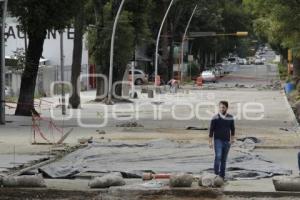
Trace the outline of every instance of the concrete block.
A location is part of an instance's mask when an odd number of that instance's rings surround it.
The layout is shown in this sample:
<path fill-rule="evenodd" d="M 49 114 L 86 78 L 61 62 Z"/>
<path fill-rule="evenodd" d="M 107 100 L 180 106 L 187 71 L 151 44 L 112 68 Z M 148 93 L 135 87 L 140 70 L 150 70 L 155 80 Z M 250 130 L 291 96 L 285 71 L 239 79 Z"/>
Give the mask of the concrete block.
<path fill-rule="evenodd" d="M 273 180 L 273 184 L 275 188 L 276 191 L 289 191 L 300 192 L 300 176 L 282 176 L 280 177 L 274 177 Z"/>
<path fill-rule="evenodd" d="M 173 174 L 175 175 L 171 175 L 169 183 L 170 185 L 170 187 L 191 187 L 193 180 L 193 176 L 189 174 Z"/>
<path fill-rule="evenodd" d="M 5 187 L 20 187 L 24 188 L 29 187 L 31 188 L 36 187 L 46 187 L 46 184 L 42 176 L 42 175 L 26 175 L 22 176 L 7 176 L 2 178 L 2 185 Z"/>

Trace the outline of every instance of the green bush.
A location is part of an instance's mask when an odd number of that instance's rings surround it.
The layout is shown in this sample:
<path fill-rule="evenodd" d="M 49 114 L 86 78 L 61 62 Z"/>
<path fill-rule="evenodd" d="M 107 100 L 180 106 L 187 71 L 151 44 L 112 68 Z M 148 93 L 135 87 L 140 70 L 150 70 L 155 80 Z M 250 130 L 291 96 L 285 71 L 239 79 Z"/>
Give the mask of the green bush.
<path fill-rule="evenodd" d="M 281 80 L 287 80 L 288 76 L 288 70 L 286 65 L 279 63 L 278 65 L 279 75 Z"/>

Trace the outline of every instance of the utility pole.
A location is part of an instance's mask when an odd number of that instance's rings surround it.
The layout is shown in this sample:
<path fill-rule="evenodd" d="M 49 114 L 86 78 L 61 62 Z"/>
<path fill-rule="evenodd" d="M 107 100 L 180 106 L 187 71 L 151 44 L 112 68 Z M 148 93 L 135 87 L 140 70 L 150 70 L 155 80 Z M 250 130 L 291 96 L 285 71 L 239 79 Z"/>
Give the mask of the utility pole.
<path fill-rule="evenodd" d="M 61 91 L 62 99 L 61 103 L 62 109 L 62 115 L 66 115 L 66 111 L 65 98 L 64 81 L 64 56 L 63 35 L 63 30 L 60 30 L 60 51 L 61 67 Z"/>
<path fill-rule="evenodd" d="M 110 56 L 110 60 L 109 77 L 109 83 L 108 94 L 108 98 L 106 103 L 110 105 L 112 105 L 113 104 L 112 99 L 112 94 L 113 70 L 113 65 L 114 51 L 114 47 L 115 37 L 117 25 L 118 20 L 123 7 L 125 0 L 122 0 L 120 5 L 116 16 L 115 19 L 113 27 L 111 41 Z"/>
<path fill-rule="evenodd" d="M 5 70 L 4 72 L 5 64 L 5 41 L 4 37 L 5 27 L 6 9 L 7 5 L 7 0 L 0 0 L 0 35 L 0 50 L 1 48 L 0 57 L 0 124 L 5 124 L 5 88 L 4 83 L 5 85 Z"/>
<path fill-rule="evenodd" d="M 155 92 L 156 94 L 156 84 L 158 80 L 158 76 L 157 78 L 158 72 L 158 51 L 159 45 L 161 34 L 162 29 L 165 21 L 169 12 L 170 8 L 171 8 L 174 1 L 175 0 L 171 0 L 171 1 L 167 10 L 162 21 L 157 37 L 156 43 L 155 60 L 155 79 L 154 84 Z"/>

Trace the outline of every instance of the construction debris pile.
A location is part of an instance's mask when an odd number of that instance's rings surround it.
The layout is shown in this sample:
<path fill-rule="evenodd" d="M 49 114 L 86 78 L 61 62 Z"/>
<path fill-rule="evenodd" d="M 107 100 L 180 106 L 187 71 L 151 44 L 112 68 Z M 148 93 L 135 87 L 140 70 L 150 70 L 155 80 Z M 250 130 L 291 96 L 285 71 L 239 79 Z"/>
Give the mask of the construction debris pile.
<path fill-rule="evenodd" d="M 124 142 L 104 142 L 98 143 L 94 142 L 90 144 L 86 148 L 80 149 L 66 156 L 61 160 L 45 166 L 38 170 L 45 176 L 52 178 L 71 178 L 83 176 L 88 173 L 95 177 L 101 175 L 113 172 L 121 172 L 122 176 L 128 178 L 142 178 L 143 172 L 162 173 L 185 173 L 198 174 L 212 172 L 212 165 L 214 158 L 214 152 L 205 145 L 197 143 L 184 143 L 168 140 L 155 140 L 144 143 Z M 272 162 L 253 152 L 255 145 L 255 141 L 248 138 L 235 144 L 232 149 L 228 161 L 228 179 L 234 180 L 243 179 L 256 179 L 275 176 L 273 175 L 290 175 L 291 171 L 283 168 Z"/>

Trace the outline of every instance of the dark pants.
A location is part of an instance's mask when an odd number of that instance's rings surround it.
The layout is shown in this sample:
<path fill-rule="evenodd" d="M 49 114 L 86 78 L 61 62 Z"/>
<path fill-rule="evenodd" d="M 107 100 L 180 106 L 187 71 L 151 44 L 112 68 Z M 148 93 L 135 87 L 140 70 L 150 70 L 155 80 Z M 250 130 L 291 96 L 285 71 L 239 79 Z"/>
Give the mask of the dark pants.
<path fill-rule="evenodd" d="M 221 176 L 219 177 L 225 178 L 226 163 L 228 155 L 230 148 L 230 142 L 228 141 L 224 141 L 217 139 L 214 140 L 215 157 L 214 166 L 214 170 L 215 174 Z"/>

